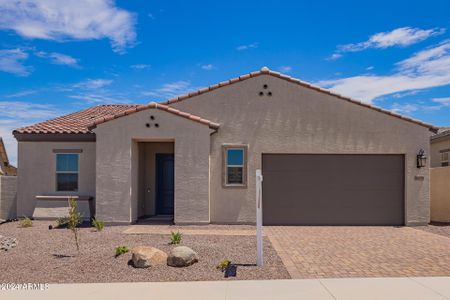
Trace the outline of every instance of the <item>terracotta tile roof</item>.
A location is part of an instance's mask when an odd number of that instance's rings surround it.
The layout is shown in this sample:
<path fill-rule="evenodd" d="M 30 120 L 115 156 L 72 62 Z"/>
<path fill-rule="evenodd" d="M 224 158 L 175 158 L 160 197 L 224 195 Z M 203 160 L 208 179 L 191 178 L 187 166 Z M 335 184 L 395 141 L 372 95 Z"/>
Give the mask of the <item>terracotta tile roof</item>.
<path fill-rule="evenodd" d="M 159 109 L 187 119 L 206 125 L 213 129 L 218 129 L 220 125 L 218 124 L 202 118 L 198 116 L 175 109 L 166 105 L 161 104 L 159 103 L 153 102 L 147 105 L 138 105 L 121 112 L 114 115 L 108 115 L 97 119 L 87 126 L 89 129 L 93 129 L 98 125 L 109 121 L 115 119 L 135 113 L 141 111 L 149 109 Z"/>
<path fill-rule="evenodd" d="M 349 97 L 347 97 L 331 91 L 312 84 L 268 69 L 267 67 L 263 67 L 261 70 L 253 72 L 225 81 L 219 83 L 184 95 L 178 96 L 162 102 L 164 104 L 168 105 L 191 98 L 198 95 L 203 94 L 222 87 L 262 75 L 270 75 L 317 91 L 326 94 L 334 96 L 337 98 L 386 114 L 411 123 L 417 124 L 424 127 L 429 128 L 429 130 L 436 133 L 439 129 L 433 125 L 408 117 L 374 106 Z"/>
<path fill-rule="evenodd" d="M 13 131 L 14 134 L 33 133 L 48 134 L 57 133 L 80 134 L 92 133 L 87 126 L 97 119 L 108 116 L 112 116 L 137 107 L 140 105 L 128 104 L 117 104 L 115 105 L 99 105 L 80 111 L 29 126 L 20 128 Z"/>

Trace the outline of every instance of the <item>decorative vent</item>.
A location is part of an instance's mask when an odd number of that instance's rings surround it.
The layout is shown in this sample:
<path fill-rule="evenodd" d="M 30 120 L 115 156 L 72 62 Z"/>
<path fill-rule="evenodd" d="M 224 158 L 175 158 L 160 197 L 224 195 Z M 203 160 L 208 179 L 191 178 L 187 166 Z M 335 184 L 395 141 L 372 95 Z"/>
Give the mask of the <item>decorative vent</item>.
<path fill-rule="evenodd" d="M 259 96 L 263 96 L 266 95 L 270 97 L 271 95 L 272 97 L 272 92 L 269 90 L 267 89 L 269 88 L 268 84 L 265 84 L 261 87 L 264 89 L 259 92 Z M 264 90 L 268 91 L 265 94 Z"/>
<path fill-rule="evenodd" d="M 155 128 L 159 128 L 159 123 L 153 123 L 151 122 L 155 120 L 155 116 L 154 115 L 150 115 L 150 117 L 149 117 L 151 121 L 150 123 L 146 123 L 145 125 L 148 129 L 149 128 L 152 126 L 157 127 Z"/>

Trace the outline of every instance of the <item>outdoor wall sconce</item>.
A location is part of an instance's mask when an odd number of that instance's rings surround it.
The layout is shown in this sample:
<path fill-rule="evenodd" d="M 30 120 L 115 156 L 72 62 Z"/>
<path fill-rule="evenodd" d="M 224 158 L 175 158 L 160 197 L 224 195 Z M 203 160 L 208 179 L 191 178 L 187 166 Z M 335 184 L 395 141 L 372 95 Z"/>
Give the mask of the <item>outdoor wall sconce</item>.
<path fill-rule="evenodd" d="M 426 162 L 427 158 L 423 149 L 420 149 L 418 154 L 417 157 L 417 168 L 422 168 L 426 166 Z"/>

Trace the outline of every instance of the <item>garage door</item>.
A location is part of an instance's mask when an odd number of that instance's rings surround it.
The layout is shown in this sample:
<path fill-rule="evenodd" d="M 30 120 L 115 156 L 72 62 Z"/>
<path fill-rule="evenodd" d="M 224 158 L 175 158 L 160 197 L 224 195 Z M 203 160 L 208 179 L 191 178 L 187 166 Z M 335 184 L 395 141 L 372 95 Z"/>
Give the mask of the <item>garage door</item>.
<path fill-rule="evenodd" d="M 404 155 L 343 155 L 263 154 L 263 219 L 264 225 L 404 225 Z"/>

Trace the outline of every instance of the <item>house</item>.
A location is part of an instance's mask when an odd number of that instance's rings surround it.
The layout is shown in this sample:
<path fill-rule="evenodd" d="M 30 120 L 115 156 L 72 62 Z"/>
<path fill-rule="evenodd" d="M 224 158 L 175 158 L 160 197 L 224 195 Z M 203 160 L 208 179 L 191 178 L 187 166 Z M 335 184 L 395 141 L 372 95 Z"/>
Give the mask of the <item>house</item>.
<path fill-rule="evenodd" d="M 13 176 L 17 175 L 17 170 L 15 166 L 10 165 L 5 146 L 3 140 L 0 136 L 0 175 Z"/>
<path fill-rule="evenodd" d="M 6 220 L 12 219 L 16 217 L 16 188 L 17 176 L 16 178 L 17 171 L 14 166 L 10 165 L 6 150 L 2 139 L 0 136 L 0 223 Z"/>
<path fill-rule="evenodd" d="M 265 68 L 164 102 L 145 105 L 100 105 L 51 120 L 15 130 L 14 134 L 18 142 L 18 215 L 32 215 L 37 197 L 65 197 L 75 195 L 94 198 L 96 216 L 110 223 L 131 223 L 142 217 L 168 215 L 178 224 L 198 224 L 217 223 L 238 224 L 255 222 L 255 171 L 262 168 L 263 179 L 263 217 L 265 225 L 406 225 L 427 224 L 430 219 L 429 162 L 423 167 L 417 166 L 417 156 L 422 150 L 429 154 L 429 138 L 438 128 L 349 98 Z"/>
<path fill-rule="evenodd" d="M 431 162 L 430 166 L 433 168 L 438 167 L 444 167 L 449 166 L 450 144 L 450 127 L 443 127 L 439 128 L 437 133 L 431 137 L 431 144 L 430 148 Z"/>
<path fill-rule="evenodd" d="M 430 188 L 431 192 L 431 201 L 430 205 L 431 211 L 431 221 L 438 222 L 450 222 L 450 167 L 449 163 L 450 149 L 450 128 L 448 127 L 439 128 L 438 133 L 431 137 L 431 144 L 430 148 L 431 160 L 431 168 L 430 172 L 431 184 Z"/>

